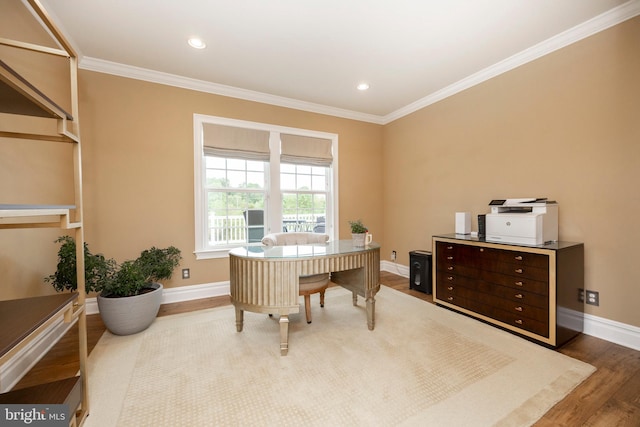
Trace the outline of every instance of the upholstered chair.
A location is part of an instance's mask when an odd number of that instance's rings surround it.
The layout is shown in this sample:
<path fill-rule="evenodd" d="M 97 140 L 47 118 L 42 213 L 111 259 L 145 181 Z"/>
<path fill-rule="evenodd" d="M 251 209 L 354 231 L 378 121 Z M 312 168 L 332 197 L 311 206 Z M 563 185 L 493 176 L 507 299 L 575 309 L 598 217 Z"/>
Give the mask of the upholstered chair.
<path fill-rule="evenodd" d="M 299 281 L 299 295 L 304 296 L 305 306 L 305 312 L 307 323 L 312 323 L 311 312 L 310 294 L 320 293 L 320 306 L 324 308 L 324 299 L 325 293 L 330 281 L 330 274 L 327 273 L 312 275 L 300 276 Z M 330 237 L 326 234 L 304 232 L 292 232 L 290 233 L 271 233 L 263 237 L 262 244 L 268 246 L 304 245 L 318 243 L 326 243 Z"/>

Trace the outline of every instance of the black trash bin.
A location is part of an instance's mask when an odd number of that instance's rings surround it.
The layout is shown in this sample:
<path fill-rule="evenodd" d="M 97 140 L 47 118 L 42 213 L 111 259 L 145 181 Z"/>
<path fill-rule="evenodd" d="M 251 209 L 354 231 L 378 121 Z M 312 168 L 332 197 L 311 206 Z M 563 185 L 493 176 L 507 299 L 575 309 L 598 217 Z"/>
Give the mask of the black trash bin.
<path fill-rule="evenodd" d="M 419 250 L 409 252 L 410 258 L 410 289 L 417 290 L 428 294 L 432 294 L 432 253 L 428 251 Z"/>

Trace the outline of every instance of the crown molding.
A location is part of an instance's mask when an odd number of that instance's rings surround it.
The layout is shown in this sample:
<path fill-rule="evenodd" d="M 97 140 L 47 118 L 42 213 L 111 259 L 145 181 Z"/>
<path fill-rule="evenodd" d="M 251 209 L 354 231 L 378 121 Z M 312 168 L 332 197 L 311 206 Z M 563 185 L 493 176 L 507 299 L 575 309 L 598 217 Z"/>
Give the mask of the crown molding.
<path fill-rule="evenodd" d="M 91 57 L 83 57 L 78 65 L 81 69 L 98 72 L 182 88 L 234 98 L 305 111 L 378 124 L 382 124 L 383 118 L 380 116 L 327 106 L 259 92 L 205 81 L 147 69 L 113 62 Z"/>
<path fill-rule="evenodd" d="M 520 66 L 574 43 L 632 18 L 640 14 L 640 0 L 632 0 L 608 11 L 512 56 L 433 93 L 387 115 L 383 117 L 383 124 L 387 124 L 460 92 Z"/>
<path fill-rule="evenodd" d="M 81 69 L 109 74 L 234 98 L 354 120 L 384 125 L 392 122 L 437 102 L 520 66 L 630 19 L 640 14 L 640 0 L 631 0 L 602 14 L 482 70 L 416 101 L 385 116 L 381 116 L 332 107 L 210 82 L 175 75 L 89 57 L 81 57 L 79 65 Z"/>

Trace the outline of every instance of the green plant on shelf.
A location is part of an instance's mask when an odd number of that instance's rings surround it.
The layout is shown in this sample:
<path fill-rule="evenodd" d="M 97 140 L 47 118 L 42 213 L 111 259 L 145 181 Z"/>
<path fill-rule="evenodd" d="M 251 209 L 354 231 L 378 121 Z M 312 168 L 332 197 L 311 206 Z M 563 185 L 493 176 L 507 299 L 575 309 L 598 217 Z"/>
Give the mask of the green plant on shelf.
<path fill-rule="evenodd" d="M 351 229 L 352 234 L 363 234 L 368 232 L 368 228 L 364 225 L 360 219 L 353 221 L 349 221 L 349 222 Z"/>

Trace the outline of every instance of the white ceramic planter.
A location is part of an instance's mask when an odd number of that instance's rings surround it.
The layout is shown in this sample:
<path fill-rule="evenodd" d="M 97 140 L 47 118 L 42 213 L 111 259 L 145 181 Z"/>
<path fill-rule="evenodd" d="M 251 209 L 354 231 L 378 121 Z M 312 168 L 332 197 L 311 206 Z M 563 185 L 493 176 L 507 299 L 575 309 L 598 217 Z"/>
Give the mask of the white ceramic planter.
<path fill-rule="evenodd" d="M 366 233 L 352 233 L 353 246 L 356 247 L 364 247 L 365 245 Z"/>
<path fill-rule="evenodd" d="M 364 247 L 372 242 L 372 235 L 368 233 L 352 233 L 353 246 L 356 247 Z"/>
<path fill-rule="evenodd" d="M 131 335 L 142 331 L 149 327 L 156 317 L 162 301 L 162 296 L 163 286 L 157 282 L 150 285 L 155 290 L 143 294 L 129 297 L 109 298 L 98 294 L 97 301 L 101 317 L 105 325 L 109 331 L 116 335 Z"/>

